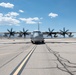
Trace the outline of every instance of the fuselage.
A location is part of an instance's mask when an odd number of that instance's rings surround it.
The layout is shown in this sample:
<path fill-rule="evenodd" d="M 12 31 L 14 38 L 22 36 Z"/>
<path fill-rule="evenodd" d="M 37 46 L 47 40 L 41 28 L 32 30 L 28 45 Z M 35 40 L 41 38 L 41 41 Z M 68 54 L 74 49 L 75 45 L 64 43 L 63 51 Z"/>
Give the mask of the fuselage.
<path fill-rule="evenodd" d="M 40 42 L 44 42 L 43 33 L 42 35 L 41 31 L 33 31 L 31 34 L 31 42 L 33 43 Z"/>

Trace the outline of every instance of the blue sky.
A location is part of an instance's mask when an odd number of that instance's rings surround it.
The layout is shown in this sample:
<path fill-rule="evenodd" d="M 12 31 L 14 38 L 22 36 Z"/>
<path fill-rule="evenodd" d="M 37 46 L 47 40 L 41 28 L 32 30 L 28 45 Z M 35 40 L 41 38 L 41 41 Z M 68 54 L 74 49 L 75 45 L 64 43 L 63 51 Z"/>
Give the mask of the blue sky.
<path fill-rule="evenodd" d="M 27 28 L 30 31 L 37 30 L 38 23 L 39 21 L 40 26 L 40 30 L 43 31 L 48 31 L 48 28 L 53 29 L 55 29 L 55 31 L 58 31 L 64 27 L 67 29 L 70 29 L 68 30 L 76 32 L 76 7 L 75 9 L 76 5 L 76 0 L 0 0 L 0 32 L 7 31 L 7 29 L 13 28 L 13 30 L 18 31 L 22 30 L 24 27 L 26 31 Z"/>

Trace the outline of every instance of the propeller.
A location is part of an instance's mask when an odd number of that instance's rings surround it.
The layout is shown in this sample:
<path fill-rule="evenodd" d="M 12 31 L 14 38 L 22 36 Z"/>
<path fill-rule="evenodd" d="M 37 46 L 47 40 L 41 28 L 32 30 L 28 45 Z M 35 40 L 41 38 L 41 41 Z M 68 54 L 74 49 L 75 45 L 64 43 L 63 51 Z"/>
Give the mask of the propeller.
<path fill-rule="evenodd" d="M 4 37 L 8 37 L 8 33 L 4 33 L 3 37 L 4 35 Z"/>
<path fill-rule="evenodd" d="M 48 36 L 51 36 L 52 39 L 52 34 L 54 30 L 55 29 L 50 30 L 50 28 L 48 28 L 49 32 L 48 31 Z"/>
<path fill-rule="evenodd" d="M 71 31 L 68 35 L 69 37 L 73 37 L 75 35 L 72 35 Z"/>
<path fill-rule="evenodd" d="M 23 31 L 20 31 L 19 33 L 19 37 L 25 36 L 24 37 L 25 39 L 26 35 L 28 35 L 27 31 L 29 30 L 25 30 L 23 27 Z"/>
<path fill-rule="evenodd" d="M 59 36 L 55 33 L 54 36 L 55 38 Z"/>
<path fill-rule="evenodd" d="M 15 30 L 14 32 L 12 27 L 9 31 L 9 29 L 6 30 L 9 32 L 9 39 L 12 35 L 13 37 L 15 33 Z"/>
<path fill-rule="evenodd" d="M 68 31 L 70 30 L 66 30 L 64 26 L 63 30 L 60 30 L 61 33 L 59 34 L 63 35 L 64 39 L 66 34 L 68 35 Z"/>

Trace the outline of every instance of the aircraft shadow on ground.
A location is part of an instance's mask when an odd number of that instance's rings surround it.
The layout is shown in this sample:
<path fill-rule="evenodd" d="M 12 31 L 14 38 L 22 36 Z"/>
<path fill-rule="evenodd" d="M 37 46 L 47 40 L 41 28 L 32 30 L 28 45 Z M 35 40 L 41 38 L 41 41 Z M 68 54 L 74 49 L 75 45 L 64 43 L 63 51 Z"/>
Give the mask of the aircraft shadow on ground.
<path fill-rule="evenodd" d="M 66 43 L 67 44 L 72 43 L 76 43 L 76 42 L 45 42 L 48 43 L 54 43 L 52 44 L 57 43 L 59 44 L 60 43 Z"/>
<path fill-rule="evenodd" d="M 37 42 L 33 44 L 40 45 L 45 44 L 45 42 L 41 43 L 43 42 Z"/>
<path fill-rule="evenodd" d="M 0 43 L 1 44 L 28 44 L 32 42 L 14 42 L 8 43 L 9 42 L 5 43 Z"/>
<path fill-rule="evenodd" d="M 60 44 L 63 43 L 67 44 L 76 43 L 76 42 L 46 42 L 42 43 L 38 42 L 34 44 L 39 45 L 47 43 L 50 43 L 55 44 L 56 43 Z M 7 43 L 9 42 L 5 43 L 0 43 L 1 44 L 30 44 L 32 42 L 15 42 Z"/>

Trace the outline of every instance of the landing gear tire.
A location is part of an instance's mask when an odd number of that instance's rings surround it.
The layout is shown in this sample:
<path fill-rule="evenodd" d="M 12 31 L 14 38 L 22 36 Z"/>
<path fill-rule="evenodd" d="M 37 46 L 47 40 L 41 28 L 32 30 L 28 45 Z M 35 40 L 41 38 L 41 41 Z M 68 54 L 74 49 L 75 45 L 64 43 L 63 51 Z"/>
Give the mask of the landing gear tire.
<path fill-rule="evenodd" d="M 33 41 L 31 39 L 31 43 L 33 43 Z"/>
<path fill-rule="evenodd" d="M 36 43 L 31 40 L 31 43 L 35 44 Z"/>
<path fill-rule="evenodd" d="M 44 41 L 41 42 L 44 43 Z"/>

